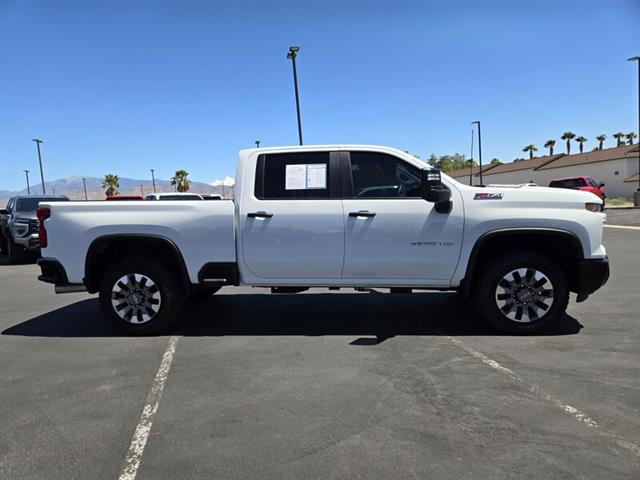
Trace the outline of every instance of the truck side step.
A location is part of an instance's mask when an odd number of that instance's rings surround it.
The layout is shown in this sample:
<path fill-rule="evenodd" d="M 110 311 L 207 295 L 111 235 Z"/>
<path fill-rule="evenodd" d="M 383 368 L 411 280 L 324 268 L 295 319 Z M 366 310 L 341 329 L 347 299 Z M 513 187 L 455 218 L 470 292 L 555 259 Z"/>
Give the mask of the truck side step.
<path fill-rule="evenodd" d="M 299 293 L 305 291 L 309 289 L 308 287 L 289 287 L 283 286 L 285 287 L 271 287 L 271 293 L 285 293 L 283 294 Z"/>

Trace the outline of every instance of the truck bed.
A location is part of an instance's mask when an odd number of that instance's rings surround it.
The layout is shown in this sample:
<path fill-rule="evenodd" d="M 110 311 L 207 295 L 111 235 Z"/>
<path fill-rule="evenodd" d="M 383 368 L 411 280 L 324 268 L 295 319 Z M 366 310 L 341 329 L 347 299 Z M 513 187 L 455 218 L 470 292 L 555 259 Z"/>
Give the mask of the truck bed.
<path fill-rule="evenodd" d="M 215 201 L 181 201 L 61 202 L 41 203 L 40 207 L 49 207 L 52 215 L 45 221 L 49 245 L 42 250 L 42 256 L 56 258 L 64 265 L 70 283 L 82 283 L 84 275 L 86 254 L 92 242 L 103 236 L 150 235 L 167 239 L 174 243 L 183 256 L 191 282 L 196 283 L 199 269 L 208 262 L 236 262 L 235 248 L 234 203 L 230 200 Z"/>

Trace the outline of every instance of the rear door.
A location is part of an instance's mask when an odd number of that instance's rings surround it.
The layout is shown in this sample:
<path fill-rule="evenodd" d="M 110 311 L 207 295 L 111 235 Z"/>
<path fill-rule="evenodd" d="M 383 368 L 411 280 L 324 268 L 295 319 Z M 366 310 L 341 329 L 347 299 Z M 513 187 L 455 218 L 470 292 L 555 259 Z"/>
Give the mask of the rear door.
<path fill-rule="evenodd" d="M 390 279 L 405 279 L 407 284 L 447 284 L 453 275 L 457 264 L 462 241 L 463 223 L 462 201 L 456 189 L 452 188 L 453 210 L 448 213 L 438 213 L 432 204 L 420 196 L 421 170 L 403 159 L 384 153 L 364 151 L 343 152 L 341 159 L 345 197 L 343 202 L 345 230 L 345 258 L 342 279 L 354 279 L 354 283 Z"/>
<path fill-rule="evenodd" d="M 301 152 L 262 154 L 257 159 L 253 192 L 244 195 L 240 204 L 239 220 L 242 224 L 242 260 L 249 272 L 255 276 L 254 283 L 259 283 L 261 278 L 273 283 L 304 284 L 314 279 L 340 279 L 344 254 L 344 230 L 338 158 L 338 152 L 321 151 Z"/>

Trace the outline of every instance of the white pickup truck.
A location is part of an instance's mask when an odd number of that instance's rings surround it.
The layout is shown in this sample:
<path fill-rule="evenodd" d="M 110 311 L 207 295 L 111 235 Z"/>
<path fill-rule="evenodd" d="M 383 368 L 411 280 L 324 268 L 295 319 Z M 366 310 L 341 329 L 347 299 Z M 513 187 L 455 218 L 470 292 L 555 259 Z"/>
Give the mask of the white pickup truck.
<path fill-rule="evenodd" d="M 591 193 L 531 186 L 472 187 L 457 182 L 410 155 L 387 147 L 339 145 L 250 149 L 240 151 L 233 200 L 153 202 L 149 201 L 41 203 L 38 211 L 42 252 L 40 280 L 55 284 L 57 293 L 83 290 L 99 294 L 101 307 L 107 315 L 134 335 L 158 332 L 179 316 L 180 308 L 188 298 L 211 294 L 227 284 L 270 288 L 275 293 L 297 293 L 312 287 L 389 289 L 393 293 L 409 293 L 415 290 L 454 290 L 475 303 L 478 313 L 500 330 L 515 333 L 536 333 L 559 319 L 565 311 L 571 290 L 580 302 L 605 283 L 610 272 L 603 240 L 602 200 Z"/>

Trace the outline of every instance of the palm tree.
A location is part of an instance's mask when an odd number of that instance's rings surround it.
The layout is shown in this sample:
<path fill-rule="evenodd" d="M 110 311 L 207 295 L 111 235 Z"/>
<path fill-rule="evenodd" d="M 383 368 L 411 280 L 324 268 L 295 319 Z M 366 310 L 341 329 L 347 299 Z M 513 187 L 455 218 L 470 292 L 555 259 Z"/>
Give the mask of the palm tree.
<path fill-rule="evenodd" d="M 548 139 L 544 145 L 544 148 L 548 148 L 549 150 L 549 155 L 552 156 L 554 152 L 554 148 L 556 141 L 553 139 Z"/>
<path fill-rule="evenodd" d="M 570 141 L 576 136 L 574 132 L 567 131 L 566 133 L 565 131 L 561 137 L 562 140 L 566 140 L 566 146 L 567 154 L 570 154 Z"/>
<path fill-rule="evenodd" d="M 102 182 L 101 187 L 106 189 L 105 194 L 106 196 L 117 195 L 119 186 L 119 179 L 118 175 L 106 174 Z"/>
<path fill-rule="evenodd" d="M 634 132 L 630 132 L 626 134 L 625 137 L 627 140 L 629 145 L 633 145 L 633 141 L 637 136 Z"/>
<path fill-rule="evenodd" d="M 533 144 L 530 144 L 528 145 L 521 150 L 524 152 L 529 152 L 529 158 L 532 159 L 533 157 L 533 153 L 538 150 Z"/>
<path fill-rule="evenodd" d="M 583 136 L 578 136 L 575 140 L 579 145 L 579 147 L 580 153 L 583 153 L 583 145 L 588 139 Z"/>
<path fill-rule="evenodd" d="M 624 145 L 624 141 L 622 140 L 625 136 L 622 132 L 618 132 L 612 135 L 617 141 L 617 145 L 615 146 L 619 147 Z"/>
<path fill-rule="evenodd" d="M 599 143 L 598 149 L 601 150 L 603 149 L 603 143 L 606 139 L 608 137 L 604 134 L 597 136 L 596 139 Z"/>
<path fill-rule="evenodd" d="M 189 189 L 189 185 L 190 183 L 188 179 L 188 172 L 184 170 L 177 170 L 174 177 L 172 177 L 171 181 L 171 185 L 176 187 L 177 192 L 187 192 Z"/>

